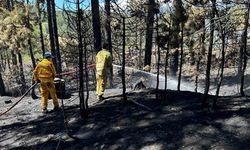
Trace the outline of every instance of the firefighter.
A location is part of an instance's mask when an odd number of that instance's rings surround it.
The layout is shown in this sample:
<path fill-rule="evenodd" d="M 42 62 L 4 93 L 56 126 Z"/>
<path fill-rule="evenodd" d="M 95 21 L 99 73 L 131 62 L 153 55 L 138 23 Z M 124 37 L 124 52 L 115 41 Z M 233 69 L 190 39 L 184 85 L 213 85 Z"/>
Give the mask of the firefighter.
<path fill-rule="evenodd" d="M 104 43 L 103 45 L 103 49 L 97 53 L 96 58 L 96 83 L 97 81 L 96 87 L 96 91 L 98 98 L 99 101 L 101 101 L 103 100 L 103 96 L 107 81 L 107 77 L 111 66 L 112 64 L 112 57 L 110 53 L 111 52 L 108 52 L 109 45 L 108 43 Z"/>
<path fill-rule="evenodd" d="M 44 59 L 38 63 L 34 71 L 34 81 L 40 83 L 40 90 L 42 98 L 42 111 L 43 113 L 47 113 L 48 112 L 47 108 L 48 100 L 49 93 L 53 101 L 54 109 L 52 110 L 56 111 L 60 110 L 60 109 L 57 96 L 55 87 L 54 80 L 56 73 L 54 65 L 52 61 L 52 56 L 50 52 L 46 52 L 44 55 Z"/>

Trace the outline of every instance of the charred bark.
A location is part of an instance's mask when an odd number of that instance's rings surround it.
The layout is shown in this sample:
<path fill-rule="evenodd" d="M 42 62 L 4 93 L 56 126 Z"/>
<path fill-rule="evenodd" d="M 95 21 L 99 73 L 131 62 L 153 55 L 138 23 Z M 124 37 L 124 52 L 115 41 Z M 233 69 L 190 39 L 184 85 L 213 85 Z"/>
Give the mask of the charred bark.
<path fill-rule="evenodd" d="M 161 53 L 160 51 L 161 49 L 159 45 L 159 44 L 158 42 L 157 49 L 158 47 L 157 52 L 158 57 L 157 64 L 157 79 L 156 90 L 156 94 L 157 100 L 159 98 L 158 96 L 159 94 L 159 90 L 158 92 L 159 88 L 159 81 L 160 67 Z M 157 30 L 156 28 L 157 32 L 157 39 L 159 36 L 159 18 L 157 14 L 157 22 L 156 20 L 157 24 Z"/>
<path fill-rule="evenodd" d="M 111 23 L 110 8 L 110 0 L 105 0 L 105 5 L 106 17 L 105 30 L 106 28 L 107 41 L 109 45 L 109 51 L 113 59 L 112 50 L 112 46 L 111 31 L 111 26 L 110 21 Z M 110 69 L 109 80 L 110 86 L 112 89 L 113 85 L 113 66 L 111 66 Z"/>
<path fill-rule="evenodd" d="M 5 96 L 6 95 L 5 86 L 2 76 L 2 74 L 0 71 L 0 96 Z"/>
<path fill-rule="evenodd" d="M 152 48 L 153 29 L 154 21 L 154 11 L 155 1 L 153 0 L 149 0 L 148 13 L 146 20 L 146 38 L 145 49 L 144 66 L 148 65 L 151 66 L 151 62 Z"/>
<path fill-rule="evenodd" d="M 11 50 L 12 64 L 12 66 L 17 66 L 17 57 L 14 51 L 15 50 Z"/>
<path fill-rule="evenodd" d="M 240 74 L 241 75 L 241 79 L 240 92 L 241 96 L 245 96 L 244 87 L 245 75 L 244 75 L 247 65 L 247 35 L 249 23 L 248 24 L 249 19 L 250 5 L 250 4 L 248 1 L 247 8 L 247 12 L 245 14 L 245 23 L 242 39 L 240 48 L 241 50 L 239 51 L 243 51 L 243 66 L 242 70 Z"/>
<path fill-rule="evenodd" d="M 82 12 L 80 7 L 80 3 L 79 0 L 77 0 L 77 25 L 78 41 L 79 57 L 79 87 L 79 91 L 80 107 L 80 113 L 82 117 L 83 118 L 87 116 L 87 110 L 86 106 L 84 102 L 84 88 L 83 71 L 83 47 L 82 38 L 83 40 L 82 33 L 82 28 L 81 24 Z"/>
<path fill-rule="evenodd" d="M 99 1 L 97 0 L 91 0 L 92 17 L 92 22 L 94 37 L 94 48 L 97 54 L 102 48 L 101 43 L 102 43 L 101 40 L 101 36 L 100 21 L 99 6 Z"/>
<path fill-rule="evenodd" d="M 19 67 L 20 81 L 19 81 L 22 85 L 24 88 L 26 85 L 24 73 L 23 66 L 23 62 L 21 52 L 18 52 L 18 57 Z M 22 92 L 24 92 L 23 90 Z"/>
<path fill-rule="evenodd" d="M 35 58 L 33 53 L 32 46 L 31 37 L 28 37 L 28 42 L 30 55 L 32 63 L 33 68 L 35 68 L 36 64 L 35 62 Z M 30 29 L 30 21 L 29 10 L 28 13 L 27 18 L 26 27 Z M 29 5 L 29 0 L 25 1 L 27 2 L 27 5 Z"/>
<path fill-rule="evenodd" d="M 178 82 L 177 91 L 180 91 L 180 86 L 181 82 L 182 72 L 183 58 L 183 40 L 184 34 L 183 36 L 184 28 L 184 23 L 182 23 L 181 26 L 181 46 L 180 61 L 179 71 Z"/>
<path fill-rule="evenodd" d="M 125 17 L 122 17 L 123 23 L 122 21 L 123 25 L 123 34 L 122 38 L 123 36 L 122 41 L 123 41 L 122 50 L 122 77 L 123 93 L 123 98 L 124 102 L 127 102 L 126 89 L 125 73 L 125 53 L 126 37 L 126 30 L 125 26 L 126 28 L 125 24 L 126 26 L 125 21 Z"/>
<path fill-rule="evenodd" d="M 45 51 L 44 39 L 42 26 L 41 13 L 40 4 L 40 0 L 37 0 L 36 4 L 37 10 L 37 14 L 38 22 L 39 30 L 40 40 L 42 52 L 42 53 L 44 57 Z"/>
<path fill-rule="evenodd" d="M 61 59 L 61 55 L 59 46 L 58 35 L 57 21 L 56 17 L 55 4 L 55 0 L 51 0 L 51 10 L 53 25 L 54 40 L 55 44 L 55 54 L 57 54 L 53 56 L 56 56 L 57 64 L 57 72 L 60 73 L 62 72 Z"/>
<path fill-rule="evenodd" d="M 51 0 L 47 0 L 47 8 L 48 22 L 49 34 L 50 46 L 51 52 L 53 56 L 56 56 L 55 44 L 54 37 L 53 24 L 52 11 L 51 4 Z M 55 65 L 57 71 L 57 57 L 54 57 L 53 60 L 54 65 Z"/>
<path fill-rule="evenodd" d="M 208 95 L 210 84 L 210 75 L 212 59 L 213 42 L 214 36 L 214 21 L 216 5 L 216 0 L 211 0 L 212 4 L 212 8 L 210 16 L 210 31 L 209 35 L 210 35 L 208 51 L 207 58 L 207 62 L 206 75 L 205 84 L 205 88 L 202 104 L 203 107 L 209 106 L 208 105 L 207 101 Z"/>

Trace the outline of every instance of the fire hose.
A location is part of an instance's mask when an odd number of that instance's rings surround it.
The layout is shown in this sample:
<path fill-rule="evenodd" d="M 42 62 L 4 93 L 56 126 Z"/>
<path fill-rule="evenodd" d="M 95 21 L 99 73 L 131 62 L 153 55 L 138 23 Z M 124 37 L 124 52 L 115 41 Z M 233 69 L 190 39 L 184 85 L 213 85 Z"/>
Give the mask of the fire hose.
<path fill-rule="evenodd" d="M 22 96 L 17 102 L 4 112 L 2 113 L 0 113 L 0 117 L 7 113 L 8 112 L 16 106 L 28 93 L 39 83 L 35 82 Z"/>
<path fill-rule="evenodd" d="M 67 71 L 69 72 L 65 72 L 55 75 L 58 76 L 67 76 L 72 74 L 77 73 L 81 70 L 79 68 L 77 69 Z M 93 68 L 97 65 L 95 64 L 90 64 L 89 66 L 88 64 L 86 68 L 83 68 L 83 70 L 91 68 Z"/>
<path fill-rule="evenodd" d="M 10 111 L 12 109 L 26 96 L 38 83 L 36 81 L 22 96 L 19 100 L 8 109 L 4 112 L 2 113 L 0 113 L 0 117 L 4 115 Z M 56 75 L 58 76 L 65 76 L 75 73 L 79 72 L 79 69 L 77 69 L 75 70 L 59 74 Z M 95 67 L 95 64 L 90 64 L 92 65 L 88 65 L 87 67 L 88 68 L 86 69 L 91 68 Z M 85 69 L 84 67 L 83 69 Z"/>

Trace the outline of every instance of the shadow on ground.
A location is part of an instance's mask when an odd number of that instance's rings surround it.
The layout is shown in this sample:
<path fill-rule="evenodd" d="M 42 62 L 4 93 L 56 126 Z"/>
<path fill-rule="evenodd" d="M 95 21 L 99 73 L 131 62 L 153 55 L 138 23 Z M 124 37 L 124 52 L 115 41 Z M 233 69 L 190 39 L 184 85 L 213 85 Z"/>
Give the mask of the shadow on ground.
<path fill-rule="evenodd" d="M 1 130 L 5 132 L 27 132 L 27 134 L 19 137 L 23 138 L 24 142 L 16 146 L 12 146 L 15 141 L 4 148 L 11 149 L 58 149 L 137 149 L 152 149 L 156 150 L 173 149 L 248 149 L 250 146 L 250 124 L 250 111 L 249 106 L 250 100 L 246 98 L 241 98 L 223 97 L 219 99 L 219 105 L 222 106 L 221 109 L 215 112 L 207 110 L 202 110 L 200 106 L 201 94 L 186 92 L 177 92 L 169 91 L 167 95 L 167 99 L 163 100 L 164 96 L 163 91 L 161 91 L 159 96 L 162 100 L 157 100 L 153 91 L 142 91 L 128 94 L 128 98 L 153 109 L 150 111 L 132 103 L 124 103 L 120 96 L 107 98 L 104 102 L 97 104 L 90 108 L 90 115 L 84 119 L 80 119 L 78 107 L 72 106 L 67 108 L 65 113 L 69 123 L 69 130 L 72 135 L 79 138 L 79 140 L 75 140 L 61 136 L 64 130 L 63 117 L 61 113 L 51 113 L 28 122 L 23 121 L 18 123 L 2 126 Z M 37 138 L 37 141 L 30 143 L 25 143 L 25 138 Z M 1 138 L 0 143 L 9 139 Z M 42 138 L 48 138 L 42 142 Z M 51 138 L 47 137 L 51 134 Z"/>

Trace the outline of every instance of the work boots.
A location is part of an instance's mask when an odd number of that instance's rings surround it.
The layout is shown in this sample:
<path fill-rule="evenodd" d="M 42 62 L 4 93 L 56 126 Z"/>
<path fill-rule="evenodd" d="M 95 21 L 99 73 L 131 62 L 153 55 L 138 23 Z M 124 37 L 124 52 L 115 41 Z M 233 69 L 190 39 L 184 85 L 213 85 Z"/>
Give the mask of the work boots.
<path fill-rule="evenodd" d="M 42 113 L 47 114 L 45 113 L 49 113 L 48 112 L 47 108 L 46 108 L 42 110 Z"/>
<path fill-rule="evenodd" d="M 99 96 L 98 96 L 97 100 L 98 98 L 98 102 L 102 102 L 104 99 L 102 95 L 101 95 Z"/>
<path fill-rule="evenodd" d="M 62 109 L 59 107 L 54 107 L 53 111 L 60 111 Z"/>
<path fill-rule="evenodd" d="M 59 107 L 54 107 L 53 111 L 55 111 L 56 112 L 61 110 L 61 108 Z M 47 108 L 43 109 L 42 112 L 43 114 L 47 114 L 48 112 Z"/>

